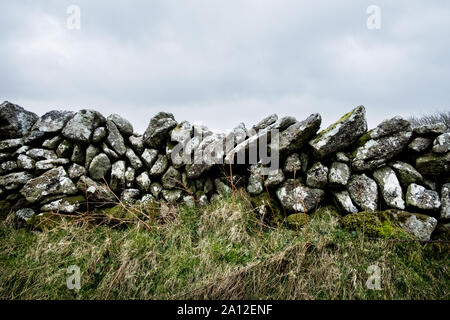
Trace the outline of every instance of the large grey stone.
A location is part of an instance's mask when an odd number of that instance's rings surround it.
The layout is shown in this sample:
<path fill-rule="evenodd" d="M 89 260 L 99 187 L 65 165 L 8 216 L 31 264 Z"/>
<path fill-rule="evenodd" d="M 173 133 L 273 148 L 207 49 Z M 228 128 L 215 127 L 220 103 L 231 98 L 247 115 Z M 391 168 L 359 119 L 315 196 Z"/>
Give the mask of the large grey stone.
<path fill-rule="evenodd" d="M 151 181 L 149 176 L 147 172 L 142 172 L 141 174 L 136 177 L 136 183 L 140 191 L 141 190 L 143 192 L 149 192 L 150 190 Z"/>
<path fill-rule="evenodd" d="M 434 153 L 445 153 L 450 151 L 450 132 L 446 132 L 446 133 L 440 135 L 433 141 L 433 145 L 432 150 Z"/>
<path fill-rule="evenodd" d="M 338 121 L 319 133 L 318 136 L 309 142 L 312 148 L 314 153 L 317 157 L 322 158 L 328 155 L 346 148 L 350 146 L 356 142 L 360 136 L 364 134 L 367 130 L 367 124 L 365 116 L 365 110 L 364 106 L 359 106 L 342 117 Z"/>
<path fill-rule="evenodd" d="M 418 135 L 432 136 L 436 136 L 441 134 L 445 132 L 447 128 L 447 126 L 443 123 L 436 123 L 432 124 L 427 124 L 414 128 L 414 133 Z"/>
<path fill-rule="evenodd" d="M 334 196 L 335 202 L 341 211 L 342 211 L 346 214 L 354 214 L 358 212 L 358 208 L 354 205 L 349 194 L 347 190 L 342 190 L 344 191 L 339 191 L 333 192 Z"/>
<path fill-rule="evenodd" d="M 301 183 L 299 180 L 288 179 L 277 189 L 276 194 L 280 202 L 285 209 L 289 212 L 308 212 L 317 208 L 323 200 L 325 196 L 325 192 L 320 189 L 310 188 L 303 185 Z"/>
<path fill-rule="evenodd" d="M 328 181 L 328 175 L 329 169 L 321 163 L 317 162 L 313 164 L 313 166 L 307 171 L 307 175 L 306 184 L 311 187 L 316 188 L 324 188 Z"/>
<path fill-rule="evenodd" d="M 431 145 L 433 141 L 432 139 L 425 137 L 417 137 L 410 142 L 408 146 L 408 149 L 418 153 L 426 151 Z"/>
<path fill-rule="evenodd" d="M 373 172 L 373 176 L 375 180 L 378 184 L 380 188 L 382 196 L 386 203 L 389 207 L 402 210 L 405 209 L 405 203 L 402 194 L 402 189 L 395 173 L 394 170 L 387 166 L 382 167 L 377 169 Z"/>
<path fill-rule="evenodd" d="M 135 153 L 131 148 L 126 148 L 126 154 L 125 154 L 129 161 L 132 167 L 137 170 L 141 168 L 143 165 L 142 161 L 141 160 Z"/>
<path fill-rule="evenodd" d="M 99 112 L 92 110 L 80 110 L 68 121 L 62 132 L 63 136 L 68 139 L 73 141 L 80 142 L 88 143 L 90 139 L 95 128 L 104 124 L 105 119 Z"/>
<path fill-rule="evenodd" d="M 21 107 L 6 101 L 0 105 L 0 140 L 24 137 L 23 136 L 30 132 L 31 128 L 38 119 L 37 115 L 31 112 L 27 111 Z"/>
<path fill-rule="evenodd" d="M 173 167 L 171 165 L 162 177 L 161 181 L 164 188 L 167 189 L 173 189 L 178 187 L 178 188 L 182 187 L 181 180 L 181 176 L 180 172 Z"/>
<path fill-rule="evenodd" d="M 438 193 L 434 191 L 425 189 L 424 187 L 413 183 L 408 187 L 406 195 L 406 201 L 408 206 L 414 208 L 425 210 L 438 210 L 441 206 L 441 204 Z"/>
<path fill-rule="evenodd" d="M 116 203 L 117 199 L 111 191 L 105 184 L 101 184 L 96 182 L 88 177 L 81 176 L 77 183 L 77 187 L 81 194 L 87 194 L 90 203 L 94 203 L 101 204 L 105 203 L 109 204 Z"/>
<path fill-rule="evenodd" d="M 351 198 L 354 203 L 359 207 L 365 211 L 371 212 L 375 212 L 377 210 L 378 200 L 378 191 L 376 182 L 364 174 L 360 175 L 355 175 L 351 176 L 348 186 L 348 190 Z"/>
<path fill-rule="evenodd" d="M 120 132 L 128 136 L 132 135 L 134 130 L 132 125 L 130 122 L 119 115 L 117 114 L 111 114 L 111 115 L 107 117 L 107 120 L 114 122 L 114 123 Z"/>
<path fill-rule="evenodd" d="M 417 158 L 416 161 L 416 168 L 422 175 L 426 175 L 438 177 L 442 175 L 450 173 L 450 152 L 443 154 L 439 154 L 429 153 Z"/>
<path fill-rule="evenodd" d="M 321 116 L 317 113 L 309 116 L 306 120 L 299 122 L 294 123 L 285 130 L 280 133 L 279 138 L 279 152 L 289 152 L 293 151 L 298 150 L 316 134 L 320 127 L 321 121 Z"/>
<path fill-rule="evenodd" d="M 143 136 L 144 144 L 152 148 L 158 148 L 162 147 L 169 137 L 169 131 L 176 127 L 177 123 L 171 113 L 160 112 L 151 119 L 149 124 Z"/>
<path fill-rule="evenodd" d="M 149 172 L 150 176 L 157 177 L 161 176 L 169 166 L 168 160 L 166 155 L 160 155 L 162 154 L 158 155 L 156 162 L 153 165 Z"/>
<path fill-rule="evenodd" d="M 340 162 L 333 162 L 329 169 L 328 180 L 330 186 L 337 188 L 341 188 L 345 187 L 348 183 L 350 176 L 350 169 L 348 165 L 344 163 Z"/>
<path fill-rule="evenodd" d="M 0 176 L 0 187 L 1 187 L 7 190 L 14 190 L 19 188 L 33 178 L 34 177 L 30 174 L 26 172 L 15 172 L 6 175 Z"/>
<path fill-rule="evenodd" d="M 65 126 L 70 119 L 76 114 L 70 111 L 63 111 L 56 110 L 48 112 L 38 119 L 32 128 L 32 130 L 37 130 L 43 132 L 50 132 L 52 133 L 61 131 Z"/>
<path fill-rule="evenodd" d="M 442 186 L 441 193 L 441 200 L 440 198 L 441 204 L 441 218 L 444 219 L 450 219 L 450 183 L 447 183 Z"/>
<path fill-rule="evenodd" d="M 69 177 L 63 167 L 57 167 L 46 172 L 40 176 L 36 178 L 29 180 L 19 192 L 25 197 L 27 201 L 31 203 L 35 203 L 40 201 L 49 196 L 60 195 L 71 195 L 76 194 L 78 190 L 75 185 Z"/>
<path fill-rule="evenodd" d="M 104 178 L 108 173 L 111 168 L 111 163 L 109 159 L 106 154 L 102 153 L 101 153 L 94 157 L 94 158 L 91 162 L 89 168 L 89 173 L 91 178 L 95 180 L 100 180 Z"/>
<path fill-rule="evenodd" d="M 111 175 L 110 184 L 110 188 L 115 192 L 122 190 L 125 188 L 125 176 L 126 166 L 125 161 L 121 160 L 118 161 L 112 164 Z"/>
<path fill-rule="evenodd" d="M 158 157 L 158 150 L 154 149 L 145 149 L 141 156 L 142 159 L 147 167 L 147 168 L 151 168 L 156 161 Z"/>
<path fill-rule="evenodd" d="M 411 165 L 405 162 L 399 161 L 395 161 L 388 164 L 392 167 L 396 173 L 399 179 L 401 184 L 405 187 L 409 186 L 412 183 L 419 183 L 423 181 L 423 178 L 421 174 Z"/>
<path fill-rule="evenodd" d="M 118 155 L 123 156 L 126 152 L 126 147 L 123 138 L 114 122 L 107 120 L 106 124 L 108 131 L 107 142 L 108 144 Z"/>

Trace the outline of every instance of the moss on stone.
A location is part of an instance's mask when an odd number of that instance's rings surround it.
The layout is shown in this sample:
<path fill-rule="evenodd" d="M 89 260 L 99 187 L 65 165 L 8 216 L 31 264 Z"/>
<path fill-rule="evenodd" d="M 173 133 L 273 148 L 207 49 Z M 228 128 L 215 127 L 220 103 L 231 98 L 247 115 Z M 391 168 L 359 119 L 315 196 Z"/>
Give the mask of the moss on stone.
<path fill-rule="evenodd" d="M 256 196 L 251 197 L 250 200 L 252 205 L 255 210 L 259 211 L 260 209 L 264 210 L 269 215 L 269 219 L 271 223 L 278 222 L 283 220 L 283 210 L 279 203 L 275 200 L 276 199 L 265 192 L 261 194 Z"/>
<path fill-rule="evenodd" d="M 390 209 L 386 211 L 372 212 L 362 212 L 355 214 L 351 214 L 343 217 L 342 222 L 344 227 L 349 230 L 354 230 L 365 233 L 368 237 L 383 238 L 408 239 L 412 237 L 402 229 L 399 224 L 403 216 L 398 216 L 395 219 Z M 404 213 L 405 218 L 408 213 Z"/>
<path fill-rule="evenodd" d="M 78 196 L 68 197 L 63 198 L 63 201 L 67 201 L 70 205 L 78 204 L 86 202 L 86 200 L 84 196 L 82 195 L 76 195 Z"/>
<path fill-rule="evenodd" d="M 325 129 L 319 132 L 315 138 L 314 137 L 314 141 L 316 141 L 320 139 L 327 133 L 332 130 L 339 124 L 350 118 L 350 117 L 356 109 L 357 108 L 355 108 L 342 116 L 341 118 L 331 125 Z"/>
<path fill-rule="evenodd" d="M 29 229 L 37 231 L 47 231 L 52 229 L 56 227 L 61 224 L 61 219 L 62 221 L 63 217 L 52 212 L 45 212 L 35 215 L 34 214 L 31 218 L 26 221 L 26 225 Z"/>
<path fill-rule="evenodd" d="M 285 221 L 288 227 L 295 228 L 302 227 L 307 223 L 309 222 L 310 218 L 307 214 L 301 213 L 295 213 L 297 214 L 292 214 L 287 217 L 286 217 Z"/>

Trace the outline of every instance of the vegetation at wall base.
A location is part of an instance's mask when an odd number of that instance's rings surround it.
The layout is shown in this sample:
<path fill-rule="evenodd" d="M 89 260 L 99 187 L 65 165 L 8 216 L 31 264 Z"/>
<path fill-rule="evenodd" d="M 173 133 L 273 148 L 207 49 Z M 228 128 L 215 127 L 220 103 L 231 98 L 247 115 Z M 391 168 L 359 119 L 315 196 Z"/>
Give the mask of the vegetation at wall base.
<path fill-rule="evenodd" d="M 173 219 L 141 222 L 114 226 L 91 222 L 84 222 L 67 217 L 59 217 L 57 222 L 36 228 L 16 228 L 9 218 L 0 225 L 0 299 L 445 299 L 449 299 L 450 281 L 449 258 L 449 242 L 416 242 L 403 233 L 400 237 L 389 227 L 383 228 L 375 239 L 357 228 L 349 229 L 344 220 L 331 206 L 320 208 L 308 216 L 307 225 L 302 220 L 297 226 L 294 219 L 268 224 L 256 216 L 248 196 L 242 192 L 231 198 L 222 198 L 205 207 L 195 208 L 184 205 L 176 208 Z M 81 273 L 81 289 L 77 291 L 67 289 L 67 267 L 72 265 L 80 266 Z M 381 290 L 367 289 L 366 282 L 370 276 L 366 271 L 373 264 L 381 269 Z"/>

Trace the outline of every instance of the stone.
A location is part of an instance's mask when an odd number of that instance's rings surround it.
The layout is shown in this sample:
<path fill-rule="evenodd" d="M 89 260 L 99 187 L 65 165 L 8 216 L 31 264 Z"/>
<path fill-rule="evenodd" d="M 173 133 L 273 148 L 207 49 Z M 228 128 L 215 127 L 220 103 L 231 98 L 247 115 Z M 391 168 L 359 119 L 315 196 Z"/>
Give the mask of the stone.
<path fill-rule="evenodd" d="M 57 158 L 59 159 L 55 159 L 41 160 L 36 162 L 35 165 L 35 166 L 37 170 L 46 171 L 54 168 L 59 166 L 63 166 L 69 164 L 69 159 L 65 158 Z"/>
<path fill-rule="evenodd" d="M 194 131 L 193 126 L 187 121 L 183 121 L 177 125 L 170 133 L 171 141 L 180 143 L 184 144 L 189 140 L 190 140 Z"/>
<path fill-rule="evenodd" d="M 44 198 L 55 195 L 71 195 L 76 194 L 78 190 L 75 185 L 69 177 L 63 167 L 57 167 L 46 172 L 40 176 L 36 178 L 29 180 L 19 192 L 25 197 L 28 202 L 32 203 L 41 202 Z"/>
<path fill-rule="evenodd" d="M 411 124 L 406 120 L 399 116 L 397 116 L 383 121 L 374 129 L 367 133 L 371 139 L 378 139 L 383 137 L 387 137 L 400 132 L 411 132 Z"/>
<path fill-rule="evenodd" d="M 251 173 L 248 179 L 248 181 L 247 190 L 250 195 L 257 195 L 261 194 L 264 190 L 263 179 L 261 175 L 257 173 L 253 172 L 255 173 Z M 230 191 L 231 193 L 231 188 Z"/>
<path fill-rule="evenodd" d="M 30 157 L 24 154 L 20 154 L 17 158 L 17 164 L 18 168 L 24 169 L 27 170 L 33 170 L 35 167 L 35 160 L 34 160 Z"/>
<path fill-rule="evenodd" d="M 433 124 L 428 124 L 417 127 L 413 130 L 415 134 L 419 135 L 423 135 L 427 136 L 432 135 L 430 136 L 436 135 L 434 136 L 442 134 L 446 131 L 447 127 L 444 123 L 435 123 Z"/>
<path fill-rule="evenodd" d="M 450 151 L 450 132 L 446 132 L 446 133 L 439 135 L 433 142 L 432 152 L 437 153 L 445 153 Z"/>
<path fill-rule="evenodd" d="M 344 191 L 339 191 L 333 192 L 334 196 L 335 202 L 339 209 L 346 214 L 354 214 L 358 212 L 358 208 L 354 205 L 349 194 L 347 190 L 342 190 Z"/>
<path fill-rule="evenodd" d="M 187 207 L 191 208 L 195 208 L 196 206 L 196 201 L 194 197 L 190 195 L 183 197 L 183 202 Z"/>
<path fill-rule="evenodd" d="M 177 122 L 175 121 L 174 116 L 170 113 L 160 112 L 151 119 L 149 124 L 143 136 L 144 144 L 152 148 L 159 148 L 163 146 L 165 142 L 169 139 L 169 132 L 177 126 Z"/>
<path fill-rule="evenodd" d="M 405 187 L 409 186 L 412 183 L 419 183 L 423 181 L 423 178 L 421 174 L 411 165 L 405 162 L 399 161 L 395 161 L 388 164 L 392 167 L 396 173 L 399 179 L 401 184 Z"/>
<path fill-rule="evenodd" d="M 298 150 L 306 143 L 316 134 L 320 127 L 321 121 L 321 117 L 318 113 L 310 115 L 306 120 L 300 122 L 296 122 L 280 133 L 279 138 L 279 149 L 280 153 L 286 152 L 290 152 Z"/>
<path fill-rule="evenodd" d="M 128 159 L 129 160 L 132 167 L 137 170 L 141 168 L 143 165 L 142 161 L 141 160 L 135 153 L 131 148 L 126 148 L 126 152 L 125 154 Z"/>
<path fill-rule="evenodd" d="M 24 140 L 21 138 L 16 138 L 14 139 L 9 139 L 1 141 L 0 142 L 0 151 L 5 151 L 20 147 L 21 146 L 24 144 Z"/>
<path fill-rule="evenodd" d="M 356 142 L 367 130 L 367 124 L 365 116 L 365 110 L 364 106 L 359 106 L 342 117 L 335 123 L 326 129 L 322 131 L 312 140 L 309 143 L 312 148 L 315 155 L 320 158 L 323 158 L 328 155 L 347 148 Z"/>
<path fill-rule="evenodd" d="M 144 150 L 144 146 L 143 137 L 141 136 L 134 135 L 130 136 L 128 140 L 129 140 L 130 144 L 135 152 L 138 154 L 142 154 Z"/>
<path fill-rule="evenodd" d="M 100 126 L 105 123 L 105 119 L 99 112 L 92 110 L 80 110 L 68 121 L 66 125 L 62 131 L 63 136 L 71 141 L 89 143 L 90 139 L 95 128 Z"/>
<path fill-rule="evenodd" d="M 101 151 L 97 146 L 90 144 L 86 150 L 85 165 L 86 168 L 90 168 L 89 167 L 92 161 L 97 155 L 101 153 Z"/>
<path fill-rule="evenodd" d="M 171 165 L 162 177 L 161 181 L 164 188 L 167 189 L 173 189 L 178 187 L 178 188 L 182 187 L 181 180 L 181 176 L 180 172 L 173 167 Z"/>
<path fill-rule="evenodd" d="M 182 198 L 182 190 L 169 190 L 163 189 L 161 192 L 164 199 L 168 202 L 177 202 L 181 200 Z"/>
<path fill-rule="evenodd" d="M 394 170 L 387 166 L 382 167 L 377 169 L 373 172 L 373 177 L 380 187 L 381 193 L 385 202 L 389 207 L 397 209 L 404 210 L 405 208 L 405 203 L 403 199 L 402 193 L 402 189 L 395 173 Z"/>
<path fill-rule="evenodd" d="M 78 178 L 86 173 L 86 169 L 84 167 L 74 163 L 68 169 L 68 174 L 71 179 L 75 179 Z"/>
<path fill-rule="evenodd" d="M 85 196 L 80 195 L 78 196 L 71 197 L 67 197 L 60 199 L 56 200 L 44 205 L 41 207 L 41 211 L 46 212 L 50 212 L 50 211 L 58 213 L 59 212 L 69 213 L 73 213 L 77 212 L 86 201 L 84 197 Z"/>
<path fill-rule="evenodd" d="M 108 131 L 107 142 L 110 147 L 120 156 L 123 156 L 126 152 L 127 150 L 123 138 L 114 122 L 107 120 L 106 124 Z"/>
<path fill-rule="evenodd" d="M 141 174 L 136 177 L 136 182 L 138 189 L 142 191 L 143 192 L 149 192 L 150 188 L 151 182 L 150 178 L 147 172 L 142 172 Z"/>
<path fill-rule="evenodd" d="M 416 161 L 416 169 L 423 175 L 428 175 L 437 177 L 446 174 L 450 173 L 450 152 L 444 154 L 439 154 L 429 153 L 417 158 Z"/>
<path fill-rule="evenodd" d="M 26 172 L 16 172 L 1 176 L 0 177 L 0 187 L 1 187 L 7 190 L 14 190 L 19 188 L 33 178 L 33 176 Z"/>
<path fill-rule="evenodd" d="M 437 221 L 435 218 L 417 214 L 411 214 L 411 216 L 404 221 L 399 224 L 409 233 L 415 236 L 417 240 L 424 241 L 429 241 L 431 237 L 432 232 L 433 232 L 437 225 Z"/>
<path fill-rule="evenodd" d="M 28 146 L 23 146 L 21 147 L 15 151 L 14 155 L 25 154 L 29 149 L 30 151 L 30 147 Z M 4 154 L 0 154 L 0 160 L 3 160 L 4 158 L 2 156 L 6 155 Z M 9 156 L 9 154 L 5 154 L 8 156 Z"/>
<path fill-rule="evenodd" d="M 319 162 L 316 162 L 307 172 L 307 176 L 306 183 L 309 187 L 318 188 L 324 188 L 328 181 L 328 175 L 329 169 L 325 166 Z"/>
<path fill-rule="evenodd" d="M 349 164 L 350 160 L 348 156 L 345 153 L 341 152 L 337 152 L 335 156 L 335 160 L 338 162 L 340 162 L 344 163 Z"/>
<path fill-rule="evenodd" d="M 68 141 L 69 140 L 65 140 L 61 142 L 57 148 L 56 151 L 57 156 L 61 158 L 67 158 L 71 157 L 72 148 L 73 146 L 72 142 Z"/>
<path fill-rule="evenodd" d="M 371 212 L 375 212 L 377 210 L 378 202 L 378 190 L 376 182 L 364 174 L 360 175 L 355 175 L 351 176 L 348 186 L 348 190 L 351 198 L 354 203 L 359 207 L 365 211 Z"/>
<path fill-rule="evenodd" d="M 0 106 L 0 140 L 10 139 L 23 137 L 30 131 L 32 127 L 39 117 L 35 114 L 31 112 L 27 111 L 23 108 L 15 104 L 5 101 Z"/>
<path fill-rule="evenodd" d="M 434 211 L 439 209 L 441 207 L 441 203 L 439 198 L 439 194 L 436 192 L 431 190 L 427 190 L 422 186 L 413 183 L 408 186 L 406 197 L 406 202 L 408 206 L 417 209 Z"/>
<path fill-rule="evenodd" d="M 265 118 L 251 128 L 256 132 L 257 132 L 266 128 L 273 124 L 278 120 L 278 116 L 276 114 L 272 114 Z"/>
<path fill-rule="evenodd" d="M 308 212 L 317 208 L 324 199 L 325 195 L 324 191 L 320 189 L 306 187 L 298 180 L 294 182 L 294 179 L 287 179 L 282 185 L 282 186 L 277 189 L 276 194 L 279 200 L 283 207 L 289 212 Z"/>
<path fill-rule="evenodd" d="M 80 165 L 84 165 L 85 163 L 85 151 L 83 146 L 79 144 L 75 144 L 74 146 L 70 160 Z"/>
<path fill-rule="evenodd" d="M 64 128 L 67 123 L 76 113 L 69 111 L 64 111 L 54 110 L 49 112 L 48 112 L 38 119 L 34 125 L 33 124 L 32 130 L 37 130 L 42 132 L 53 133 L 60 132 Z"/>
<path fill-rule="evenodd" d="M 149 172 L 150 176 L 157 177 L 161 176 L 166 170 L 168 168 L 169 164 L 166 156 L 159 154 L 156 161 L 152 167 Z"/>
<path fill-rule="evenodd" d="M 158 157 L 158 150 L 154 149 L 145 149 L 141 156 L 142 159 L 147 168 L 151 168 L 156 161 Z"/>
<path fill-rule="evenodd" d="M 217 177 L 214 181 L 214 183 L 217 192 L 220 196 L 227 197 L 232 195 L 232 189 L 225 183 L 218 178 Z"/>
<path fill-rule="evenodd" d="M 114 191 L 116 192 L 124 189 L 125 187 L 125 176 L 126 166 L 125 161 L 121 160 L 118 161 L 112 164 L 110 183 L 110 188 Z"/>
<path fill-rule="evenodd" d="M 278 186 L 285 181 L 285 177 L 282 170 L 280 169 L 279 169 L 272 172 L 265 178 L 264 185 L 270 188 Z"/>
<path fill-rule="evenodd" d="M 372 134 L 368 133 L 362 137 L 362 140 L 369 139 L 362 143 L 362 145 L 355 150 L 352 165 L 352 170 L 358 171 L 371 170 L 386 163 L 391 159 L 401 153 L 407 145 L 412 135 L 412 131 L 401 131 L 387 136 L 379 137 L 377 134 L 377 139 L 371 139 Z M 397 123 L 396 118 L 391 119 L 393 123 Z M 387 122 L 391 120 L 386 120 Z"/>
<path fill-rule="evenodd" d="M 111 115 L 107 117 L 107 121 L 112 121 L 116 126 L 121 133 L 130 136 L 133 134 L 134 130 L 132 124 L 127 120 L 117 114 L 111 114 Z"/>
<path fill-rule="evenodd" d="M 450 183 L 447 183 L 442 186 L 441 193 L 441 212 L 440 217 L 443 219 L 450 219 Z"/>
<path fill-rule="evenodd" d="M 350 170 L 349 166 L 345 163 L 339 162 L 333 162 L 330 167 L 328 177 L 328 182 L 331 187 L 337 188 L 341 188 L 345 187 L 348 183 L 350 176 Z"/>
<path fill-rule="evenodd" d="M 150 189 L 151 192 L 153 196 L 157 199 L 158 199 L 160 194 L 163 189 L 163 188 L 160 183 L 156 182 L 155 182 L 151 184 Z"/>
<path fill-rule="evenodd" d="M 23 208 L 16 211 L 15 214 L 17 217 L 18 218 L 22 220 L 27 221 L 35 215 L 35 211 L 33 209 L 29 208 Z"/>
<path fill-rule="evenodd" d="M 58 158 L 56 154 L 53 150 L 42 149 L 38 148 L 34 148 L 27 151 L 25 154 L 35 160 L 45 160 L 56 159 Z"/>
<path fill-rule="evenodd" d="M 3 174 L 14 170 L 18 168 L 17 162 L 15 161 L 9 160 L 11 161 L 7 161 L 0 164 L 0 174 Z"/>
<path fill-rule="evenodd" d="M 102 153 L 101 153 L 95 157 L 92 161 L 89 167 L 89 174 L 91 178 L 95 180 L 99 180 L 103 179 L 107 175 L 111 168 L 111 163 L 109 159 L 106 154 Z"/>
<path fill-rule="evenodd" d="M 105 127 L 99 127 L 94 130 L 92 138 L 93 143 L 99 144 L 99 143 L 103 142 L 106 137 L 107 133 L 107 131 Z"/>
<path fill-rule="evenodd" d="M 63 139 L 59 136 L 55 136 L 55 137 L 45 140 L 42 145 L 44 148 L 51 149 L 56 149 L 59 145 L 59 144 L 62 140 Z"/>
<path fill-rule="evenodd" d="M 109 157 L 113 159 L 118 159 L 120 158 L 118 154 L 107 146 L 106 143 L 102 143 L 101 148 L 102 151 Z"/>
<path fill-rule="evenodd" d="M 115 196 L 109 189 L 105 184 L 101 184 L 96 182 L 88 177 L 81 176 L 77 183 L 77 187 L 81 194 L 87 194 L 88 200 L 89 198 L 89 203 L 104 204 L 112 204 L 118 202 Z"/>
<path fill-rule="evenodd" d="M 42 140 L 48 137 L 48 134 L 44 132 L 38 131 L 32 131 L 30 132 L 24 136 L 23 141 L 24 139 L 24 144 L 39 144 L 41 141 Z"/>
<path fill-rule="evenodd" d="M 140 190 L 139 189 L 135 189 L 131 188 L 129 189 L 125 189 L 121 194 L 121 201 L 125 203 L 132 203 L 136 202 L 139 198 L 140 194 Z"/>
<path fill-rule="evenodd" d="M 408 149 L 418 153 L 426 151 L 431 145 L 433 141 L 432 139 L 424 137 L 417 137 L 410 142 L 408 146 Z"/>
<path fill-rule="evenodd" d="M 134 186 L 135 176 L 135 169 L 131 167 L 127 167 L 127 168 L 125 172 L 125 178 L 126 186 L 127 188 L 131 188 Z"/>
<path fill-rule="evenodd" d="M 294 170 L 298 176 L 298 173 L 302 173 L 302 163 L 300 159 L 300 155 L 297 153 L 293 153 L 286 158 L 283 170 L 284 170 L 285 173 L 289 173 L 294 174 Z"/>
<path fill-rule="evenodd" d="M 192 164 L 188 164 L 186 168 L 187 170 L 187 174 L 189 179 L 196 179 L 203 175 L 206 172 L 211 169 L 214 165 L 223 163 L 224 152 L 225 136 L 222 134 L 214 134 L 205 138 L 199 145 L 194 156 L 194 161 Z"/>

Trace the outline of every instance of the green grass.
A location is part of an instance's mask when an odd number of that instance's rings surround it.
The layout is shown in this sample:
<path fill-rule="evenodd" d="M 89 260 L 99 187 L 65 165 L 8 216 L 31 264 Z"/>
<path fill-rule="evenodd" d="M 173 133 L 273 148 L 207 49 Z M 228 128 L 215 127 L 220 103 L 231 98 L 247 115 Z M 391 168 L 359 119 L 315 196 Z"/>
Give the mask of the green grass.
<path fill-rule="evenodd" d="M 369 240 L 360 233 L 342 228 L 339 216 L 330 208 L 322 208 L 310 216 L 307 227 L 268 226 L 257 220 L 246 196 L 240 196 L 233 206 L 232 199 L 226 199 L 201 209 L 179 208 L 177 218 L 164 224 L 152 222 L 150 231 L 141 224 L 134 224 L 127 228 L 112 228 L 104 225 L 76 224 L 64 219 L 55 227 L 44 231 L 17 230 L 4 223 L 0 228 L 0 299 L 449 299 L 449 245 L 412 242 L 396 242 L 389 239 Z M 81 268 L 81 289 L 77 291 L 66 289 L 67 269 L 71 264 Z M 370 290 L 365 286 L 369 275 L 365 272 L 370 265 L 378 265 L 381 270 L 381 290 Z M 310 244 L 305 246 L 306 234 Z"/>

